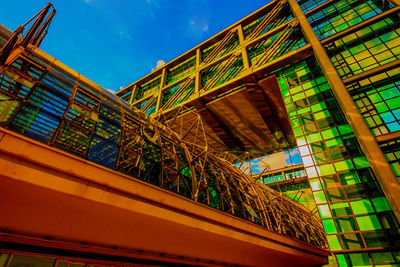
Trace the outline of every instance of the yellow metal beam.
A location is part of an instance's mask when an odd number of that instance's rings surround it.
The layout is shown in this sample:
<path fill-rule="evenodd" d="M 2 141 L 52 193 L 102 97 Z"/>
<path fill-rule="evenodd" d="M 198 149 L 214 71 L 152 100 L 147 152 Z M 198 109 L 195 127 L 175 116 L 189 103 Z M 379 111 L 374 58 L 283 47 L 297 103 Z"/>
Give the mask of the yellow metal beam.
<path fill-rule="evenodd" d="M 343 80 L 344 85 L 345 84 L 349 84 L 371 77 L 375 75 L 377 75 L 386 71 L 388 71 L 397 67 L 400 67 L 400 60 L 395 60 L 391 62 L 377 67 L 372 69 L 350 77 Z"/>
<path fill-rule="evenodd" d="M 132 92 L 129 103 L 132 104 L 136 93 L 137 91 L 137 85 L 136 83 L 133 87 Z"/>
<path fill-rule="evenodd" d="M 195 76 L 195 93 L 197 97 L 199 95 L 200 87 L 200 74 L 201 76 L 200 72 L 201 56 L 201 52 L 200 48 L 197 48 L 196 51 L 196 69 Z"/>
<path fill-rule="evenodd" d="M 160 89 L 158 93 L 157 100 L 156 108 L 155 113 L 157 113 L 160 109 L 162 100 L 163 92 L 163 87 L 165 83 L 166 77 L 166 68 L 163 68 L 161 76 L 160 87 Z"/>
<path fill-rule="evenodd" d="M 395 131 L 397 132 L 394 132 L 387 134 L 379 136 L 376 137 L 376 141 L 379 143 L 382 143 L 395 140 L 400 139 L 400 131 Z"/>
<path fill-rule="evenodd" d="M 247 49 L 245 45 L 245 40 L 244 35 L 243 28 L 241 24 L 239 24 L 237 28 L 238 35 L 239 39 L 239 45 L 240 43 L 242 57 L 244 69 L 249 69 L 250 67 L 250 65 L 248 57 Z"/>

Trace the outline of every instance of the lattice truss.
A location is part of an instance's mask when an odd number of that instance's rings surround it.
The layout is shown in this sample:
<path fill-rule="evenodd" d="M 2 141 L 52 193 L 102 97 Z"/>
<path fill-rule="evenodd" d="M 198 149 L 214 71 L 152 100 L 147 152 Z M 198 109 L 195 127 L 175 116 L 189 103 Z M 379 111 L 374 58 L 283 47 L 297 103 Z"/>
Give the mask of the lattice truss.
<path fill-rule="evenodd" d="M 124 134 L 127 140 L 121 145 L 126 152 L 119 162 L 120 170 L 146 181 L 170 190 L 201 203 L 264 226 L 270 230 L 306 241 L 317 245 L 324 246 L 324 235 L 317 218 L 302 206 L 285 197 L 281 194 L 256 181 L 230 162 L 246 159 L 224 153 L 225 159 L 217 156 L 219 153 L 194 143 L 185 141 L 185 133 L 182 137 L 147 116 L 138 116 L 142 119 L 135 121 L 125 121 L 125 127 Z M 200 135 L 205 135 L 200 118 L 189 128 Z"/>
<path fill-rule="evenodd" d="M 247 68 L 256 69 L 261 68 L 273 60 L 297 48 L 305 43 L 298 27 L 298 22 L 291 14 L 286 0 L 275 1 L 275 3 L 264 14 L 252 21 L 231 29 L 225 33 L 216 37 L 212 44 L 202 48 L 198 56 L 194 55 L 187 59 L 183 59 L 179 63 L 166 67 L 162 74 L 155 78 L 145 79 L 132 86 L 133 90 L 121 97 L 128 102 L 134 102 L 136 107 L 149 115 L 152 114 L 156 116 L 168 110 L 176 108 L 182 103 L 186 103 L 204 93 L 220 88 L 235 78 L 239 77 L 241 72 Z M 243 62 L 248 61 L 249 67 Z M 196 66 L 196 57 L 198 61 L 198 66 Z M 198 78 L 198 85 L 194 82 Z M 243 55 L 243 50 L 248 51 Z"/>
<path fill-rule="evenodd" d="M 3 66 L 1 74 L 0 94 L 1 98 L 0 113 L 2 126 L 93 161 L 174 192 L 198 202 L 261 225 L 270 230 L 306 241 L 324 247 L 324 235 L 319 221 L 304 208 L 277 192 L 251 179 L 242 171 L 227 160 L 219 157 L 206 146 L 196 145 L 196 139 L 190 143 L 185 140 L 185 133 L 181 137 L 171 129 L 134 108 L 130 109 L 104 91 L 98 91 L 78 79 L 52 67 L 39 65 L 46 59 L 34 61 L 28 52 L 7 66 Z M 201 119 L 195 121 L 188 131 L 195 132 L 200 136 L 204 135 Z"/>
<path fill-rule="evenodd" d="M 189 132 L 206 140 L 203 124 L 199 116 L 184 134 L 179 135 L 171 129 L 180 110 L 176 114 L 166 125 L 150 117 L 143 112 L 126 104 L 112 94 L 73 71 L 65 68 L 62 64 L 39 50 L 30 43 L 23 47 L 17 42 L 4 64 L 0 65 L 0 125 L 11 130 L 49 145 L 176 193 L 200 203 L 260 225 L 271 231 L 299 239 L 321 247 L 326 247 L 324 232 L 318 219 L 302 206 L 285 197 L 280 193 L 257 182 L 232 163 L 245 160 L 226 153 L 214 151 L 206 143 L 198 144 L 197 138 L 185 139 Z"/>

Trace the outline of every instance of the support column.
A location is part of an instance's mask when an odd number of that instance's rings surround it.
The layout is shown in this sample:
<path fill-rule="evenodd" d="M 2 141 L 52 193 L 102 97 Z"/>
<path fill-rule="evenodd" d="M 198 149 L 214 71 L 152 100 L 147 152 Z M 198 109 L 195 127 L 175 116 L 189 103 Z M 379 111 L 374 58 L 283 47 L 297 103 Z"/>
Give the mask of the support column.
<path fill-rule="evenodd" d="M 241 51 L 244 68 L 245 69 L 249 69 L 250 67 L 249 59 L 248 58 L 247 49 L 245 45 L 245 41 L 243 29 L 241 24 L 239 24 L 237 28 L 238 38 L 239 36 L 239 43 L 241 47 Z"/>
<path fill-rule="evenodd" d="M 400 185 L 397 179 L 383 153 L 358 109 L 333 65 L 321 43 L 315 34 L 307 19 L 301 9 L 296 0 L 287 0 L 293 13 L 298 20 L 303 33 L 307 41 L 311 44 L 315 57 L 319 64 L 338 102 L 344 113 L 349 124 L 352 128 L 359 143 L 362 148 L 381 187 L 386 197 L 389 202 L 398 221 L 400 222 Z"/>
<path fill-rule="evenodd" d="M 157 113 L 159 110 L 161 106 L 162 97 L 163 93 L 163 88 L 165 83 L 166 77 L 166 67 L 164 67 L 162 71 L 160 85 L 160 89 L 158 93 L 156 107 L 155 113 Z"/>
<path fill-rule="evenodd" d="M 200 76 L 201 78 L 200 70 L 201 56 L 201 52 L 200 48 L 197 48 L 196 51 L 196 59 L 195 82 L 195 92 L 197 96 L 198 97 L 199 97 L 200 85 Z"/>
<path fill-rule="evenodd" d="M 130 99 L 129 104 L 133 104 L 136 92 L 137 92 L 137 89 L 138 85 L 136 83 L 133 87 L 132 92 Z"/>

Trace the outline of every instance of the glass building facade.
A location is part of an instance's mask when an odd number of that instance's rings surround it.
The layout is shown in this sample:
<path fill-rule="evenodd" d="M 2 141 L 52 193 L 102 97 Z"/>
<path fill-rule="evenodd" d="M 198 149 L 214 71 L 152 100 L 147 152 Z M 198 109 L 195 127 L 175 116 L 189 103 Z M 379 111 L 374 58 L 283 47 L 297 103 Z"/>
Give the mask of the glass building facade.
<path fill-rule="evenodd" d="M 117 93 L 121 97 L 139 108 L 147 101 L 154 100 L 154 108 L 145 110 L 150 114 L 170 109 L 174 103 L 163 109 L 163 96 L 190 105 L 190 98 L 234 83 L 232 91 L 246 87 L 246 81 L 238 79 L 250 73 L 258 77 L 276 76 L 290 122 L 319 215 L 324 227 L 329 246 L 340 266 L 400 266 L 400 240 L 399 215 L 396 210 L 399 204 L 395 192 L 399 192 L 400 166 L 400 8 L 396 1 L 360 0 L 342 0 L 324 1 L 306 0 L 294 1 L 274 1 L 215 37 L 218 42 L 207 41 L 179 58 L 169 63 L 157 72 L 143 78 Z M 177 90 L 171 93 L 171 86 L 181 86 L 190 75 L 196 75 L 194 84 L 185 87 L 191 91 L 184 94 Z M 155 91 L 143 97 L 142 92 L 156 76 L 160 77 Z M 281 173 L 275 176 L 265 177 L 265 183 L 284 179 Z M 210 50 L 216 50 L 205 65 L 200 65 Z M 353 116 L 362 118 L 362 123 L 354 123 Z M 215 74 L 219 68 L 226 70 L 222 75 Z M 393 186 L 389 188 L 384 184 L 390 180 Z M 383 157 L 382 166 L 375 162 Z M 366 133 L 360 134 L 360 129 L 369 129 Z M 371 144 L 379 149 L 373 150 Z M 346 92 L 340 91 L 344 87 Z"/>

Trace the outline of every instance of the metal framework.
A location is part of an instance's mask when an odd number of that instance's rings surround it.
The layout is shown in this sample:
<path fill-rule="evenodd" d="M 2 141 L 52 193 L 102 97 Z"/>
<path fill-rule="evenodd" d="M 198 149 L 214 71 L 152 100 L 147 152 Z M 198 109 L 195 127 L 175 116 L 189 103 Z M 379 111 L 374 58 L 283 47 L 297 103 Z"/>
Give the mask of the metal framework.
<path fill-rule="evenodd" d="M 92 82 L 43 52 L 33 44 L 24 45 L 25 39 L 15 43 L 4 64 L 0 66 L 0 96 L 2 100 L 0 106 L 0 122 L 1 126 L 102 165 L 163 188 L 203 204 L 263 226 L 268 230 L 299 239 L 320 247 L 326 247 L 323 231 L 318 219 L 303 207 L 264 185 L 256 182 L 228 161 L 218 157 L 208 147 L 184 140 L 186 135 L 180 136 L 166 126 L 127 104 Z M 200 120 L 189 129 L 196 128 L 199 135 L 204 134 Z M 181 88 L 186 88 L 193 82 L 188 80 Z M 153 104 L 145 104 L 142 109 L 146 110 Z M 146 103 L 155 103 L 155 98 Z"/>
<path fill-rule="evenodd" d="M 205 99 L 210 99 L 217 94 L 239 87 L 243 84 L 240 80 L 251 75 L 258 75 L 265 70 L 265 65 L 271 64 L 279 56 L 295 50 L 304 44 L 304 40 L 301 40 L 297 22 L 288 11 L 289 7 L 286 1 L 274 1 L 266 6 L 261 10 L 255 12 L 243 20 L 233 25 L 218 35 L 189 51 L 183 55 L 117 93 L 121 98 L 150 115 L 158 116 L 176 110 L 179 105 L 188 105 L 194 99 L 201 97 Z M 298 53 L 308 53 L 302 50 Z"/>
<path fill-rule="evenodd" d="M 309 213 L 277 192 L 255 182 L 232 164 L 269 152 L 287 148 L 297 144 L 329 246 L 341 266 L 399 264 L 400 238 L 400 153 L 400 74 L 400 26 L 398 1 L 362 0 L 276 0 L 117 93 L 126 103 L 114 98 L 98 86 L 29 45 L 19 48 L 17 41 L 7 46 L 0 87 L 2 91 L 2 125 L 12 130 L 180 194 L 196 201 L 264 226 L 268 229 L 320 245 L 324 242 L 318 228 L 311 228 L 315 237 L 309 232 L 310 220 L 318 226 L 317 220 Z"/>
<path fill-rule="evenodd" d="M 357 0 L 291 0 L 283 1 L 275 0 L 174 60 L 117 93 L 121 97 L 138 107 L 146 98 L 138 95 L 136 91 L 150 80 L 163 75 L 190 59 L 194 62 L 189 70 L 172 84 L 160 82 L 151 97 L 163 98 L 170 87 L 177 85 L 187 77 L 195 81 L 195 90 L 181 98 L 183 90 L 169 97 L 172 103 L 163 109 L 162 103 L 147 113 L 156 118 L 178 121 L 173 129 L 182 135 L 179 127 L 187 129 L 186 121 L 197 120 L 196 116 L 186 115 L 195 112 L 200 114 L 204 123 L 212 126 L 205 131 L 216 133 L 208 139 L 218 138 L 226 144 L 225 149 L 236 153 L 243 147 L 249 151 L 249 143 L 253 142 L 251 153 L 256 156 L 267 152 L 258 139 L 266 128 L 251 129 L 253 135 L 246 134 L 238 138 L 237 132 L 242 131 L 241 125 L 255 126 L 247 115 L 240 117 L 241 121 L 229 113 L 248 112 L 255 107 L 265 120 L 268 129 L 275 133 L 266 139 L 270 143 L 280 142 L 274 129 L 282 128 L 282 121 L 276 120 L 271 123 L 273 116 L 266 116 L 266 107 L 262 103 L 279 102 L 280 92 L 283 96 L 285 110 L 268 112 L 288 115 L 293 133 L 303 161 L 312 193 L 325 229 L 330 249 L 335 253 L 339 266 L 377 265 L 387 263 L 400 264 L 396 256 L 399 250 L 400 200 L 400 119 L 399 72 L 400 68 L 399 1 Z M 280 90 L 272 92 L 273 86 L 262 88 L 262 82 L 265 78 L 271 85 L 276 78 Z M 243 105 L 238 98 L 234 98 L 235 93 L 245 99 L 251 99 L 250 106 Z M 269 153 L 284 148 L 282 138 L 280 145 Z M 287 131 L 286 141 L 291 138 L 291 132 Z M 230 111 L 225 107 L 229 105 L 234 106 Z M 232 127 L 229 120 L 237 123 Z M 260 95 L 259 87 L 264 89 Z"/>

